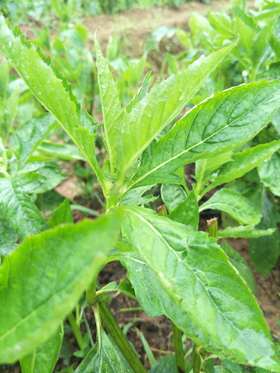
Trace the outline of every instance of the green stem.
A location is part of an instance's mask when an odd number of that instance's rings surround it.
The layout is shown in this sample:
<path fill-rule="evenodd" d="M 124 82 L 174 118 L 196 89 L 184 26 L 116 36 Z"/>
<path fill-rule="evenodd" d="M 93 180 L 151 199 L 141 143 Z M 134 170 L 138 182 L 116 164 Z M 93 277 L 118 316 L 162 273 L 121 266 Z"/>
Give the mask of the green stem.
<path fill-rule="evenodd" d="M 217 218 L 212 218 L 214 219 L 207 220 L 208 232 L 209 236 L 215 238 L 217 238 L 218 227 L 218 223 Z"/>
<path fill-rule="evenodd" d="M 185 372 L 185 367 L 184 352 L 182 340 L 183 333 L 173 324 L 172 325 L 172 333 L 173 331 L 172 339 L 175 352 L 176 364 L 179 372 Z"/>
<path fill-rule="evenodd" d="M 92 282 L 91 286 L 89 288 L 86 293 L 86 298 L 87 302 L 89 305 L 93 305 L 95 303 L 96 299 L 96 285 L 97 277 L 95 277 Z"/>
<path fill-rule="evenodd" d="M 71 210 L 78 211 L 79 211 L 87 215 L 96 217 L 100 215 L 101 214 L 97 211 L 83 206 L 77 204 L 73 204 L 72 206 L 71 204 Z"/>
<path fill-rule="evenodd" d="M 95 318 L 96 328 L 97 335 L 98 347 L 100 353 L 102 341 L 101 334 L 102 327 L 100 313 L 99 305 L 97 304 L 92 307 L 93 309 L 94 314 Z"/>
<path fill-rule="evenodd" d="M 201 372 L 202 360 L 199 351 L 199 349 L 194 344 L 192 355 L 193 373 L 199 373 Z"/>
<path fill-rule="evenodd" d="M 120 350 L 135 373 L 147 373 L 146 369 L 145 369 L 140 360 L 137 354 L 133 349 L 130 344 L 124 336 L 122 331 L 117 323 L 108 307 L 105 305 L 106 304 L 99 302 L 101 320 L 104 327 L 107 331 Z"/>
<path fill-rule="evenodd" d="M 80 328 L 75 318 L 72 313 L 68 315 L 68 320 L 72 329 L 72 330 L 77 342 L 80 349 L 81 350 L 85 349 L 84 348 L 84 342 L 83 337 L 81 333 Z"/>

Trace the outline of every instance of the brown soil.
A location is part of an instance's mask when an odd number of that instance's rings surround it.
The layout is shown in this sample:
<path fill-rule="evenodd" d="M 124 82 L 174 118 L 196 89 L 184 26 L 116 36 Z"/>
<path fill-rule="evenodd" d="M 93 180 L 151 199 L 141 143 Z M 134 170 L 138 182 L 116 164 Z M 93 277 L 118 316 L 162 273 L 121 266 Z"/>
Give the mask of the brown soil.
<path fill-rule="evenodd" d="M 115 15 L 109 15 L 89 16 L 84 18 L 82 22 L 88 29 L 90 33 L 90 43 L 93 44 L 94 35 L 96 34 L 103 48 L 105 48 L 111 36 L 117 36 L 123 37 L 126 52 L 129 56 L 136 57 L 143 55 L 144 44 L 148 36 L 155 30 L 161 26 L 187 28 L 188 19 L 192 13 L 206 14 L 210 11 L 216 11 L 225 10 L 230 7 L 230 0 L 211 0 L 211 4 L 205 4 L 194 1 L 181 6 L 177 8 L 163 7 L 155 7 L 144 9 L 135 8 Z M 44 25 L 30 18 L 30 22 L 20 25 L 22 32 L 30 39 L 35 38 L 37 33 Z M 57 33 L 59 26 L 57 19 L 53 18 L 50 22 L 49 26 L 53 34 Z M 248 3 L 253 4 L 255 0 L 249 0 Z"/>
<path fill-rule="evenodd" d="M 139 308 L 139 304 L 134 300 L 122 295 L 113 298 L 110 307 L 119 324 L 122 328 L 130 324 L 127 334 L 127 337 L 131 342 L 135 348 L 144 364 L 148 369 L 149 363 L 139 335 L 139 331 L 145 336 L 156 358 L 172 352 L 171 339 L 171 323 L 164 317 L 152 318 L 148 316 L 141 310 L 134 310 L 135 308 Z M 100 273 L 100 283 L 104 285 L 111 281 L 118 281 L 125 276 L 125 271 L 119 263 L 115 262 L 110 264 Z"/>
<path fill-rule="evenodd" d="M 106 15 L 102 15 L 94 17 L 89 17 L 85 18 L 84 22 L 92 34 L 96 33 L 103 46 L 107 44 L 109 38 L 113 35 L 123 36 L 125 41 L 127 41 L 131 49 L 131 55 L 136 56 L 141 55 L 143 51 L 143 45 L 148 35 L 154 30 L 161 26 L 174 27 L 181 27 L 186 28 L 188 19 L 193 12 L 197 12 L 201 14 L 206 14 L 211 10 L 220 10 L 229 8 L 231 2 L 227 0 L 213 0 L 210 5 L 194 2 L 189 3 L 175 9 L 166 7 L 155 7 L 147 9 L 132 9 L 123 13 L 110 16 Z"/>

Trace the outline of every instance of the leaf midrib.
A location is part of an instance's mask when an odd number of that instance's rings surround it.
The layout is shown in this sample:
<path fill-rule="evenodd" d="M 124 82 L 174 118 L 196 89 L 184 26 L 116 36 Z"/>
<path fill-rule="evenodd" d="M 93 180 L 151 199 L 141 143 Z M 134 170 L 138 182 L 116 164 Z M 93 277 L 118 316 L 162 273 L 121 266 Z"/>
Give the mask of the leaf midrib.
<path fill-rule="evenodd" d="M 187 262 L 182 260 L 182 259 L 178 254 L 169 244 L 162 235 L 145 217 L 140 214 L 139 214 L 133 210 L 129 210 L 129 212 L 130 212 L 136 216 L 140 220 L 150 227 L 160 239 L 175 255 L 179 261 L 188 267 L 189 269 L 194 275 L 197 280 L 208 295 L 214 305 L 215 308 L 225 321 L 232 325 L 233 328 L 239 332 L 241 330 L 235 324 L 232 320 L 230 320 L 226 317 L 225 316 L 223 312 L 221 312 L 219 307 L 216 303 L 214 298 L 213 297 L 208 291 L 206 287 L 198 276 L 196 276 L 196 272 L 192 269 Z M 228 262 L 229 266 L 230 266 L 234 269 L 235 269 L 229 261 Z M 160 282 L 162 282 L 160 276 L 156 276 L 159 277 Z M 174 294 L 171 292 L 172 297 L 174 298 Z M 182 299 L 181 295 L 179 299 Z M 266 337 L 267 339 L 267 335 L 264 334 Z M 153 272 L 157 273 L 156 271 Z"/>
<path fill-rule="evenodd" d="M 169 163 L 175 160 L 183 155 L 188 152 L 205 143 L 209 140 L 225 130 L 226 129 L 232 126 L 232 124 L 236 122 L 236 117 L 235 119 L 226 125 L 221 128 L 217 130 L 207 137 L 199 142 L 176 154 L 172 157 L 159 164 L 155 167 L 144 174 L 137 179 L 133 181 L 132 182 L 129 186 L 129 188 L 132 188 L 140 182 Z M 236 87 L 232 87 L 228 89 L 225 91 L 227 92 L 233 91 Z M 196 106 L 187 114 L 188 116 L 192 112 L 198 108 L 198 106 Z M 259 133 L 262 129 L 266 127 L 266 123 L 261 127 L 260 127 L 258 131 Z M 204 100 L 208 102 L 208 99 Z"/>
<path fill-rule="evenodd" d="M 134 181 L 129 187 L 130 188 L 131 188 L 136 185 L 144 179 L 164 166 L 180 157 L 186 153 L 199 146 L 203 144 L 226 129 L 227 128 L 231 126 L 231 125 L 234 121 L 216 131 L 212 134 L 199 142 L 178 153 L 172 157 L 165 161 L 159 164 L 155 167 L 147 172 L 143 175 Z M 259 129 L 262 130 L 265 126 L 265 125 Z"/>

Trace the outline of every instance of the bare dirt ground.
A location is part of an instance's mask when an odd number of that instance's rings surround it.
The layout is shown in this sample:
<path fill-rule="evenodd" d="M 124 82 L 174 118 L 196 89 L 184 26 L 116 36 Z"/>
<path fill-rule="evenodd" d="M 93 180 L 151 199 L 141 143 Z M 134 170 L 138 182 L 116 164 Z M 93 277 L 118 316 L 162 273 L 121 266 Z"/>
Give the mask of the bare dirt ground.
<path fill-rule="evenodd" d="M 184 5 L 178 8 L 160 7 L 155 7 L 147 9 L 132 9 L 123 13 L 110 16 L 106 15 L 102 15 L 94 17 L 88 17 L 84 19 L 85 24 L 91 32 L 96 34 L 103 45 L 106 45 L 111 35 L 120 35 L 129 41 L 133 49 L 133 54 L 136 55 L 140 54 L 143 50 L 143 44 L 149 34 L 154 30 L 161 26 L 174 27 L 179 26 L 185 28 L 187 28 L 188 17 L 195 12 L 202 14 L 206 14 L 210 11 L 216 11 L 229 8 L 230 4 L 230 0 L 213 0 L 209 5 L 193 2 Z"/>

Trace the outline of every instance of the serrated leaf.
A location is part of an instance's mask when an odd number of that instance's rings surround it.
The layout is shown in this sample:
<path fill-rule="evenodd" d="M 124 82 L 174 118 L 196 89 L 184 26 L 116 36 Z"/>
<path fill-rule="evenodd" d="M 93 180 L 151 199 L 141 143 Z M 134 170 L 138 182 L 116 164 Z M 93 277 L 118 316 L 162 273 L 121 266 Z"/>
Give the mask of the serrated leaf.
<path fill-rule="evenodd" d="M 118 221 L 121 217 L 116 212 L 93 221 L 85 221 L 75 225 L 71 224 L 58 227 L 28 238 L 9 256 L 5 260 L 0 269 L 0 297 L 1 301 L 0 314 L 0 363 L 12 363 L 28 354 L 32 353 L 38 346 L 46 341 L 57 329 L 59 325 L 74 307 L 82 294 L 87 288 L 104 263 L 118 236 Z"/>
<path fill-rule="evenodd" d="M 116 143 L 120 143 L 118 138 L 121 134 L 120 127 L 120 118 L 124 113 L 120 102 L 118 90 L 110 69 L 109 65 L 107 61 L 103 56 L 99 43 L 96 38 L 95 42 L 96 56 L 97 74 L 99 91 L 102 109 L 103 117 L 103 123 L 104 127 L 105 139 L 110 161 L 113 168 L 115 164 L 115 159 L 112 152 Z"/>
<path fill-rule="evenodd" d="M 58 360 L 63 339 L 63 327 L 60 327 L 58 331 L 54 332 L 56 333 L 44 343 L 40 346 L 39 346 L 37 350 L 31 354 L 25 357 L 20 361 L 21 371 L 23 373 L 52 373 Z"/>
<path fill-rule="evenodd" d="M 127 208 L 124 215 L 125 219 L 122 228 L 124 236 L 133 247 L 137 250 L 137 254 L 125 254 L 123 261 L 128 270 L 129 278 L 133 285 L 138 299 L 146 312 L 153 316 L 164 314 L 174 322 L 189 337 L 208 351 L 215 353 L 221 358 L 228 358 L 237 362 L 267 368 L 279 373 L 280 368 L 267 325 L 253 295 L 218 245 L 204 233 L 186 229 L 186 226 L 173 222 L 167 218 L 158 216 L 149 210 L 137 208 Z M 138 239 L 145 236 L 144 240 Z"/>
<path fill-rule="evenodd" d="M 234 180 L 243 176 L 267 160 L 270 159 L 273 154 L 280 149 L 280 141 L 274 141 L 264 144 L 260 144 L 254 147 L 248 148 L 241 152 L 236 153 L 232 155 L 231 160 L 223 165 L 210 179 L 211 184 L 206 189 L 204 193 L 222 184 L 228 183 Z M 280 165 L 279 168 L 280 171 Z"/>
<path fill-rule="evenodd" d="M 115 143 L 112 152 L 118 168 L 122 175 L 131 167 L 141 154 L 158 134 L 169 124 L 170 124 L 200 89 L 206 79 L 232 50 L 233 46 L 231 45 L 211 54 L 207 57 L 202 57 L 184 70 L 170 77 L 166 80 L 155 86 L 149 92 L 120 122 L 119 130 L 120 130 L 119 142 Z"/>
<path fill-rule="evenodd" d="M 4 17 L 0 15 L 0 49 L 7 58 L 16 69 L 39 102 L 51 113 L 77 146 L 96 173 L 101 182 L 103 179 L 94 152 L 94 145 L 95 137 L 93 132 L 93 128 L 85 114 L 81 113 L 74 99 L 65 88 L 63 83 L 55 74 L 49 65 L 46 64 L 39 55 L 34 46 L 27 46 L 22 37 L 14 35 L 7 25 Z"/>
<path fill-rule="evenodd" d="M 178 183 L 178 178 L 175 172 L 178 168 L 199 159 L 207 158 L 211 154 L 226 152 L 249 141 L 268 124 L 274 111 L 278 106 L 280 95 L 280 83 L 276 81 L 260 81 L 232 88 L 218 94 L 197 106 L 184 117 L 176 123 L 172 129 L 157 142 L 152 144 L 143 155 L 141 164 L 130 186 L 160 183 Z"/>
<path fill-rule="evenodd" d="M 224 212 L 241 224 L 248 225 L 255 225 L 259 223 L 261 219 L 261 215 L 255 205 L 254 202 L 244 196 L 238 191 L 231 188 L 224 188 L 219 190 L 211 197 L 204 203 L 200 206 L 199 211 L 212 210 L 216 210 Z"/>
<path fill-rule="evenodd" d="M 261 165 L 258 170 L 261 181 L 266 187 L 270 189 L 273 194 L 279 197 L 280 197 L 280 153 L 277 153 L 272 156 L 270 160 L 268 160 Z"/>

